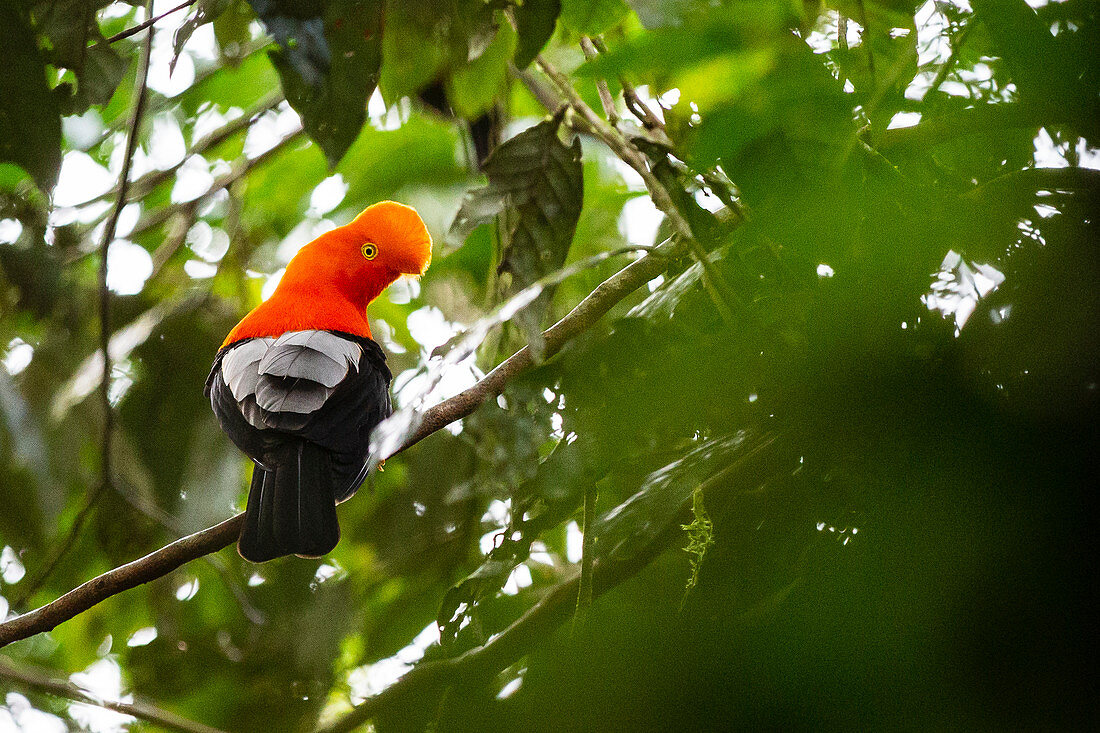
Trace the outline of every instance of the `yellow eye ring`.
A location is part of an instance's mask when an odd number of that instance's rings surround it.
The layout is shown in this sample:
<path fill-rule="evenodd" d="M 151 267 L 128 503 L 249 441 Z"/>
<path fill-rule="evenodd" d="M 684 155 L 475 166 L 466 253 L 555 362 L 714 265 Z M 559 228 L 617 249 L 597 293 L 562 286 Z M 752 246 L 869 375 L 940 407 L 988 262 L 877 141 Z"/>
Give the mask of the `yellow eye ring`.
<path fill-rule="evenodd" d="M 364 258 L 368 260 L 372 260 L 376 258 L 378 254 L 378 247 L 373 243 L 368 242 L 362 246 L 361 251 Z"/>

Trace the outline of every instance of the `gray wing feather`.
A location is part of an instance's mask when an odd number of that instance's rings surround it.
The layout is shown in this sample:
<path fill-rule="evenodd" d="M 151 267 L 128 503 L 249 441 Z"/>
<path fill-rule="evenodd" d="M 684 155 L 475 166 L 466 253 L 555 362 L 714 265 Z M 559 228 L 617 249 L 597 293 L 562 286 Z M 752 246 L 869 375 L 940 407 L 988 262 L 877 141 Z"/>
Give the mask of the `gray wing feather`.
<path fill-rule="evenodd" d="M 256 401 L 260 408 L 269 412 L 288 412 L 305 414 L 313 412 L 321 407 L 334 390 L 318 383 L 296 378 L 289 385 L 277 378 L 272 379 L 261 376 L 256 392 Z"/>
<path fill-rule="evenodd" d="M 349 370 L 347 364 L 335 360 L 326 354 L 301 347 L 275 344 L 259 364 L 259 375 L 286 378 L 298 378 L 321 384 L 327 387 L 334 387 L 347 376 Z"/>
<path fill-rule="evenodd" d="M 222 361 L 222 375 L 246 420 L 255 427 L 289 429 L 300 427 L 304 416 L 320 409 L 339 383 L 343 381 L 351 370 L 356 369 L 363 350 L 360 345 L 325 331 L 300 331 L 287 333 L 277 338 L 257 338 L 244 343 L 228 353 Z"/>
<path fill-rule="evenodd" d="M 264 355 L 275 340 L 271 338 L 258 338 L 244 343 L 229 352 L 222 361 L 221 368 L 223 379 L 231 391 L 235 400 L 240 403 L 249 395 L 255 392 L 259 376 L 258 365 Z"/>

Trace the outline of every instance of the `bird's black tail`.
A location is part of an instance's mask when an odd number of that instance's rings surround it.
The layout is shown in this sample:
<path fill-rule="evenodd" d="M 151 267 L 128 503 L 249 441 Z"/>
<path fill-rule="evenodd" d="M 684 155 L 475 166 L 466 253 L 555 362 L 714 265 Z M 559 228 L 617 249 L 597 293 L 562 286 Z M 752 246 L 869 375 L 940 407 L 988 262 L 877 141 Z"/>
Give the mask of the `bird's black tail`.
<path fill-rule="evenodd" d="M 255 464 L 248 500 L 244 527 L 238 541 L 238 551 L 243 558 L 252 562 L 262 562 L 290 554 L 309 557 L 318 557 L 331 551 L 338 542 L 340 533 L 335 506 L 331 455 L 325 449 L 306 441 L 289 441 L 274 448 L 264 456 L 267 469 Z"/>

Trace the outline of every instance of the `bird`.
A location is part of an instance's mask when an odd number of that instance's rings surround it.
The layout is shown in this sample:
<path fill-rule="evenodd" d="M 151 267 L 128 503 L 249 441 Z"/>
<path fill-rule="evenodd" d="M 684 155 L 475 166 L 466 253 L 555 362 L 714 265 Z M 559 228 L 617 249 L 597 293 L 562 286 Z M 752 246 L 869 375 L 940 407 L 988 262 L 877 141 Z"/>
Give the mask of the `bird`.
<path fill-rule="evenodd" d="M 389 200 L 370 205 L 349 223 L 320 235 L 293 256 L 273 293 L 232 328 L 216 354 L 204 391 L 227 437 L 254 462 L 243 527 L 236 547 L 245 560 L 258 563 L 284 556 L 319 557 L 333 551 L 341 536 L 335 506 L 353 495 L 368 473 L 371 431 L 392 412 L 389 388 L 391 377 L 383 350 L 372 338 L 366 307 L 401 276 L 422 276 L 431 262 L 432 239 L 423 221 L 414 208 Z"/>

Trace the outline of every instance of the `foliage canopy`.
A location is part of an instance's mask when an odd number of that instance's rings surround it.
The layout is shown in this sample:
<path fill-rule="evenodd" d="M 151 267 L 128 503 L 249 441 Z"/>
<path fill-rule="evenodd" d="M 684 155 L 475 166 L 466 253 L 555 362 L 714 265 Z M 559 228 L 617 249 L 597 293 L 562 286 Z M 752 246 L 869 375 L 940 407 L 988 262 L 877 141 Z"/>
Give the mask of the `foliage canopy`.
<path fill-rule="evenodd" d="M 299 246 L 385 197 L 417 206 L 438 241 L 432 269 L 377 300 L 369 316 L 390 358 L 399 417 L 379 440 L 400 447 L 426 407 L 467 388 L 526 343 L 533 358 L 475 411 L 392 458 L 340 512 L 345 536 L 331 557 L 251 566 L 227 550 L 190 563 L 3 650 L 0 725 L 81 725 L 96 730 L 158 726 L 78 703 L 25 671 L 43 667 L 108 699 L 126 691 L 178 716 L 223 730 L 348 730 L 372 720 L 377 730 L 602 730 L 713 727 L 1072 727 L 1088 721 L 1093 669 L 1080 644 L 1090 626 L 1086 499 L 1096 485 L 1100 154 L 1100 19 L 1096 2 L 1002 0 L 628 0 L 203 0 L 139 5 L 105 0 L 6 0 L 0 8 L 0 446 L 0 619 L 39 607 L 86 581 L 241 510 L 249 471 L 201 398 L 208 366 L 225 332 L 268 291 Z M 100 492 L 104 439 L 97 270 L 141 77 L 148 8 L 157 20 L 130 186 L 109 251 L 111 479 Z M 539 332 L 563 317 L 580 326 L 564 345 Z"/>

